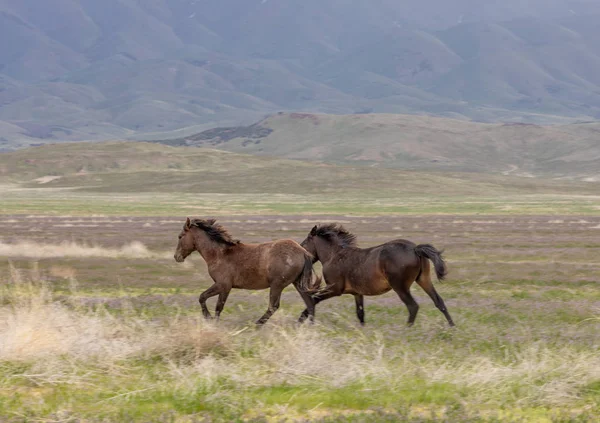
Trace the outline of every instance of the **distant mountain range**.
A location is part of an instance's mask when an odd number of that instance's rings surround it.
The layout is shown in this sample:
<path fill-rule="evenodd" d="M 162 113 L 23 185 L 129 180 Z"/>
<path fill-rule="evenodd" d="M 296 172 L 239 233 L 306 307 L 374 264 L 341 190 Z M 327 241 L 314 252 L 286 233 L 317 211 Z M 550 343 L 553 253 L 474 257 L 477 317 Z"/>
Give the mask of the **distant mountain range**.
<path fill-rule="evenodd" d="M 0 149 L 65 140 L 163 137 L 183 127 L 185 135 L 214 127 L 249 124 L 277 111 L 306 111 L 324 113 L 355 114 L 375 112 L 426 114 L 488 122 L 519 122 L 552 123 L 600 119 L 600 2 L 593 0 L 453 0 L 366 0 L 350 2 L 339 0 L 51 0 L 0 0 Z"/>

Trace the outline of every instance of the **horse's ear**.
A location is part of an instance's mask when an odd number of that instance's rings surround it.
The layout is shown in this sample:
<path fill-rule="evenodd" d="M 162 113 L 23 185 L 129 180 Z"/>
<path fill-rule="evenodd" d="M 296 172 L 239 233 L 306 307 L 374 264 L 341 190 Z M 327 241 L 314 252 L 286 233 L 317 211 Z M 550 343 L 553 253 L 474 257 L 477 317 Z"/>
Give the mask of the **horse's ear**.
<path fill-rule="evenodd" d="M 311 229 L 310 234 L 311 235 L 316 235 L 317 231 L 317 225 L 316 225 Z"/>
<path fill-rule="evenodd" d="M 211 226 L 215 224 L 216 223 L 216 219 L 207 219 L 206 222 Z"/>
<path fill-rule="evenodd" d="M 189 229 L 191 226 L 191 222 L 189 218 L 190 217 L 188 217 L 185 224 L 185 229 Z"/>

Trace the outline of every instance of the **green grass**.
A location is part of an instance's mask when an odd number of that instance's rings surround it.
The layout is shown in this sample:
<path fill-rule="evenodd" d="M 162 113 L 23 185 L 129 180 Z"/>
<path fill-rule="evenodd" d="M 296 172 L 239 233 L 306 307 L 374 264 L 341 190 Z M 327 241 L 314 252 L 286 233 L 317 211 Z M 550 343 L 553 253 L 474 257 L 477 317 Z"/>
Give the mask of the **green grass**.
<path fill-rule="evenodd" d="M 473 307 L 451 307 L 458 328 L 448 329 L 442 317 L 417 288 L 414 292 L 422 305 L 415 328 L 405 328 L 406 311 L 399 301 L 367 299 L 367 328 L 357 326 L 351 297 L 340 297 L 319 306 L 318 325 L 298 327 L 293 323 L 301 308 L 296 294 L 288 290 L 284 296 L 282 309 L 262 331 L 249 326 L 248 318 L 264 312 L 266 292 L 234 292 L 217 327 L 198 320 L 198 308 L 183 308 L 177 303 L 145 302 L 148 295 L 166 298 L 176 295 L 196 297 L 196 289 L 84 287 L 74 293 L 57 284 L 53 294 L 36 279 L 46 280 L 44 269 L 11 269 L 12 279 L 4 279 L 0 311 L 22 335 L 16 339 L 3 327 L 0 355 L 0 414 L 15 421 L 77 419 L 88 421 L 188 421 L 209 418 L 213 421 L 277 421 L 282 414 L 293 420 L 332 421 L 453 421 L 587 421 L 596 418 L 600 376 L 593 345 L 600 320 L 593 316 L 594 299 L 574 285 L 568 289 L 586 301 L 558 295 L 557 303 L 535 308 L 539 295 L 537 285 L 520 285 L 521 297 L 512 299 L 513 286 L 495 283 L 472 287 L 466 297 L 461 280 L 438 287 L 448 304 L 467 297 Z M 71 332 L 64 323 L 96 332 L 93 348 L 80 331 Z M 41 329 L 42 350 L 26 341 L 32 332 Z M 109 306 L 85 306 L 84 299 L 103 299 Z M 96 345 L 113 350 L 113 355 L 96 354 Z M 15 342 L 24 350 L 14 356 Z M 46 349 L 63 351 L 47 357 Z M 62 341 L 52 336 L 62 330 Z M 111 298 L 125 300 L 112 305 Z"/>
<path fill-rule="evenodd" d="M 399 214 L 412 215 L 434 214 L 445 215 L 583 215 L 600 216 L 600 197 L 588 197 L 564 195 L 542 195 L 494 197 L 411 197 L 410 202 L 401 197 L 380 197 L 370 194 L 358 196 L 350 195 L 333 196 L 322 194 L 307 195 L 265 194 L 258 195 L 205 193 L 201 194 L 178 193 L 174 194 L 159 193 L 149 194 L 96 194 L 68 191 L 19 189 L 12 191 L 4 191 L 0 214 L 28 214 L 85 216 L 90 215 L 123 216 L 192 216 L 249 214 L 276 215 L 288 214 L 373 215 Z"/>

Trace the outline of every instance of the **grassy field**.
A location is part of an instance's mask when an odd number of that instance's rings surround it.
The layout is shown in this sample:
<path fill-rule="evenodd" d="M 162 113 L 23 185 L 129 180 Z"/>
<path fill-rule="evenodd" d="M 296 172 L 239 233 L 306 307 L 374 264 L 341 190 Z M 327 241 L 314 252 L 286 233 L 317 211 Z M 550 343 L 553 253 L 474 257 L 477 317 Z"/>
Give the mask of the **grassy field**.
<path fill-rule="evenodd" d="M 300 240 L 314 222 L 339 221 L 356 231 L 362 245 L 373 245 L 399 236 L 445 248 L 451 272 L 448 281 L 437 286 L 458 326 L 449 330 L 443 317 L 418 287 L 412 290 L 422 306 L 414 328 L 405 328 L 406 310 L 393 293 L 366 299 L 366 328 L 357 325 L 351 296 L 333 299 L 318 306 L 316 325 L 299 327 L 294 323 L 303 306 L 294 290 L 285 290 L 282 307 L 264 329 L 256 330 L 251 323 L 266 310 L 267 292 L 233 291 L 219 323 L 201 321 L 196 296 L 211 284 L 204 264 L 197 255 L 181 266 L 172 259 L 181 217 L 3 215 L 0 221 L 3 237 L 0 247 L 2 284 L 0 342 L 0 415 L 9 421 L 279 421 L 421 421 L 594 421 L 600 412 L 600 366 L 597 334 L 600 329 L 600 295 L 598 291 L 600 216 L 505 216 L 447 215 L 406 216 L 282 215 L 264 216 L 253 214 L 222 217 L 221 222 L 244 241 L 255 242 L 284 237 Z"/>
<path fill-rule="evenodd" d="M 424 173 L 306 163 L 194 149 L 171 149 L 162 146 L 114 143 L 71 146 L 70 157 L 58 146 L 0 155 L 0 421 L 15 422 L 211 422 L 348 421 L 477 422 L 481 421 L 588 422 L 600 418 L 600 290 L 600 199 L 596 184 L 460 173 Z M 283 238 L 303 239 L 314 224 L 338 221 L 357 234 L 362 247 L 400 237 L 445 248 L 450 272 L 447 282 L 436 284 L 458 326 L 452 329 L 418 286 L 412 290 L 421 307 L 415 326 L 406 328 L 407 309 L 393 293 L 366 299 L 366 328 L 357 324 L 352 297 L 335 298 L 317 306 L 317 324 L 298 326 L 296 320 L 304 306 L 294 289 L 284 291 L 281 308 L 262 330 L 252 324 L 267 309 L 267 291 L 233 291 L 219 323 L 202 321 L 197 297 L 211 283 L 204 263 L 197 254 L 181 265 L 172 260 L 178 233 L 186 216 L 218 217 L 234 236 L 248 243 Z"/>
<path fill-rule="evenodd" d="M 343 214 L 366 215 L 397 214 L 515 214 L 600 215 L 600 198 L 597 182 L 577 182 L 561 179 L 525 178 L 508 175 L 456 172 L 422 172 L 372 167 L 340 166 L 329 164 L 253 156 L 206 149 L 169 147 L 155 144 L 113 142 L 109 143 L 80 143 L 45 146 L 0 155 L 0 213 L 13 214 L 163 216 L 194 214 L 295 214 Z"/>

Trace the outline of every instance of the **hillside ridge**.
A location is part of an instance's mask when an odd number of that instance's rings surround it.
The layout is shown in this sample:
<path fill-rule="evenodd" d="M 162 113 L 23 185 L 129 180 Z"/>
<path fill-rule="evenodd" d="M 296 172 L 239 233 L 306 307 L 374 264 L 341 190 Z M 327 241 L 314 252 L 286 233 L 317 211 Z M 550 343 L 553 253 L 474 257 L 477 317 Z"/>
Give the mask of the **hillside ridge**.
<path fill-rule="evenodd" d="M 512 175 L 492 175 L 483 173 L 435 172 L 420 170 L 406 170 L 286 159 L 229 152 L 216 149 L 166 146 L 155 143 L 114 142 L 63 143 L 30 148 L 0 154 L 0 187 L 18 190 L 68 191 L 106 193 L 178 193 L 197 194 L 195 204 L 201 207 L 205 195 L 233 193 L 253 196 L 257 194 L 302 195 L 322 194 L 339 196 L 349 194 L 401 199 L 411 197 L 460 195 L 497 196 L 518 194 L 597 193 L 597 184 L 574 181 L 516 177 Z"/>
<path fill-rule="evenodd" d="M 419 170 L 482 172 L 525 176 L 562 177 L 593 181 L 600 178 L 600 122 L 560 125 L 542 125 L 518 123 L 480 123 L 428 116 L 379 114 L 335 115 L 300 113 L 276 113 L 250 126 L 217 128 L 176 139 L 153 141 L 163 144 L 177 146 L 209 147 L 235 152 L 307 160 Z"/>

